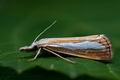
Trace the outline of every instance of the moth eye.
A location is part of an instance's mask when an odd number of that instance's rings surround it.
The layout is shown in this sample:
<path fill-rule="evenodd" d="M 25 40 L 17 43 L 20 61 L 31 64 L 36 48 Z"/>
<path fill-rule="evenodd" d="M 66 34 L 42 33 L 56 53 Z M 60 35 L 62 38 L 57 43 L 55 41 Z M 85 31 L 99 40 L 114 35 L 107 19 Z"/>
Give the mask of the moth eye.
<path fill-rule="evenodd" d="M 36 45 L 32 48 L 37 49 L 38 49 L 38 46 Z"/>

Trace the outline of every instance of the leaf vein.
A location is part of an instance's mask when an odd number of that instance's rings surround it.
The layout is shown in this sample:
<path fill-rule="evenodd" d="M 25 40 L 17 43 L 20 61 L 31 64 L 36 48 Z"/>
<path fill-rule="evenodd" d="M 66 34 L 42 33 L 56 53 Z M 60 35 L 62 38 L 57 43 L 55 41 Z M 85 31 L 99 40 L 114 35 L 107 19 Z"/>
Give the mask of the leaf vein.
<path fill-rule="evenodd" d="M 113 70 L 109 64 L 107 64 L 107 66 L 109 70 L 109 71 L 116 79 L 120 80 L 119 76 L 114 72 L 116 71 L 113 71 Z"/>

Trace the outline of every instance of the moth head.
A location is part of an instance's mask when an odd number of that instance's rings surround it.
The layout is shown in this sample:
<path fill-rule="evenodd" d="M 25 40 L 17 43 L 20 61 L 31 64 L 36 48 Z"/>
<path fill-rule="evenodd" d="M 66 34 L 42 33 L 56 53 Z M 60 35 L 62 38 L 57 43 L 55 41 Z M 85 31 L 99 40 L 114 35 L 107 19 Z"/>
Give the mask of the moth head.
<path fill-rule="evenodd" d="M 56 19 L 53 23 L 46 28 L 34 39 L 33 43 L 29 46 L 25 46 L 20 48 L 19 50 L 22 51 L 28 51 L 26 52 L 30 51 L 33 51 L 38 49 L 38 44 L 41 44 L 46 43 L 46 39 L 38 41 L 37 40 L 40 36 L 50 28 L 56 23 Z"/>
<path fill-rule="evenodd" d="M 23 51 L 24 51 L 28 52 L 37 50 L 38 49 L 36 43 L 31 44 L 30 46 L 26 46 L 22 47 L 18 50 Z"/>

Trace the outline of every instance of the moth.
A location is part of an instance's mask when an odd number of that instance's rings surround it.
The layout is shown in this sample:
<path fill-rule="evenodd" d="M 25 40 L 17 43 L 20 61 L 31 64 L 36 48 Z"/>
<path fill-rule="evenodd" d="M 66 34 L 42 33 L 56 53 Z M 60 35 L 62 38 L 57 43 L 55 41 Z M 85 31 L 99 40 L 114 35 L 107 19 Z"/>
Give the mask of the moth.
<path fill-rule="evenodd" d="M 71 61 L 71 60 L 64 57 L 59 54 L 64 54 L 78 57 L 90 59 L 97 60 L 111 60 L 112 58 L 112 48 L 111 44 L 109 40 L 105 35 L 101 34 L 97 35 L 93 35 L 80 37 L 75 37 L 59 38 L 45 38 L 41 39 L 38 41 L 36 41 L 40 35 L 41 35 L 47 30 L 54 24 L 57 22 L 55 20 L 53 23 L 37 36 L 33 42 L 30 46 L 21 47 L 20 50 L 21 51 L 25 51 L 30 52 L 28 51 L 38 50 L 37 53 L 33 59 L 30 60 L 35 60 L 40 53 L 41 49 L 45 50 L 65 60 L 70 62 L 74 63 L 74 61 Z"/>

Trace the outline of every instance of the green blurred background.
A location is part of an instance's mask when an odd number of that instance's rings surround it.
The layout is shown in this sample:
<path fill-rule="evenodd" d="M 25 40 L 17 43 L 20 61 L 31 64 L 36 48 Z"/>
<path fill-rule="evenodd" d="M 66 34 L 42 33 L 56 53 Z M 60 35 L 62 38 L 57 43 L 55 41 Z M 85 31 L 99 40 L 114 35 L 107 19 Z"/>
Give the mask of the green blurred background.
<path fill-rule="evenodd" d="M 110 39 L 113 45 L 113 48 L 114 52 L 117 52 L 120 46 L 119 42 L 120 38 L 120 31 L 119 33 L 120 25 L 120 0 L 69 0 L 0 0 L 0 50 L 1 54 L 6 52 L 13 51 L 17 51 L 21 46 L 28 45 L 33 41 L 36 36 L 48 26 L 55 20 L 57 20 L 57 23 L 50 29 L 46 32 L 39 38 L 52 37 L 73 37 L 78 36 L 76 37 L 82 36 L 96 34 L 103 34 L 107 35 Z M 22 74 L 21 74 L 19 78 L 22 79 L 29 79 L 29 76 L 31 76 L 33 72 L 33 74 L 40 74 L 45 77 L 45 75 L 50 76 L 48 77 L 49 79 L 51 75 L 53 78 L 55 74 L 56 78 L 57 78 L 70 79 L 66 76 L 55 72 L 50 72 L 42 69 L 38 69 L 37 71 L 36 67 L 34 71 L 34 69 L 29 71 Z M 6 79 L 7 79 L 11 78 L 9 75 L 9 72 L 12 76 L 14 75 L 18 76 L 17 74 L 10 69 L 10 70 L 3 67 L 0 69 L 4 71 L 2 72 L 1 73 L 2 77 Z M 34 75 L 31 77 L 37 79 L 36 77 L 40 78 L 39 77 L 39 75 Z M 5 76 L 9 77 L 5 78 Z M 35 72 L 40 71 L 37 73 Z M 23 78 L 20 78 L 22 76 Z M 92 80 L 94 79 L 93 77 Z"/>

